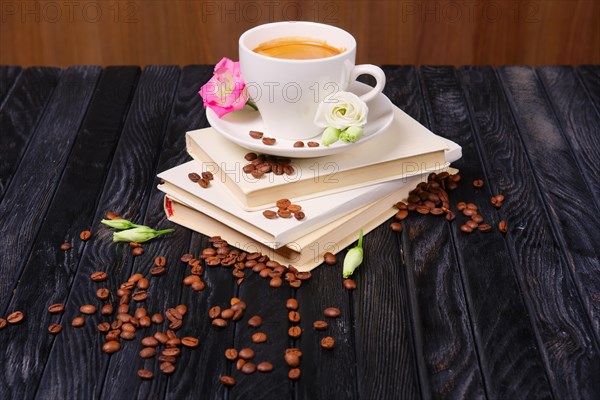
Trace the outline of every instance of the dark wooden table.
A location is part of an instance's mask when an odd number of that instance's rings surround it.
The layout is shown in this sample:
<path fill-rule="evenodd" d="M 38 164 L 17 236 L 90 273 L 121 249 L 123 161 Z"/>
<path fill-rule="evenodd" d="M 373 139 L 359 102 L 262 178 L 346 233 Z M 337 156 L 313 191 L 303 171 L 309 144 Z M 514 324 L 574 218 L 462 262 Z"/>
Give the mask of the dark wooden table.
<path fill-rule="evenodd" d="M 430 398 L 501 399 L 600 399 L 600 66 L 504 67 L 385 67 L 388 83 L 385 92 L 393 102 L 432 130 L 461 144 L 464 157 L 456 163 L 464 182 L 450 195 L 453 207 L 460 200 L 477 202 L 488 222 L 508 221 L 509 232 L 462 234 L 457 223 L 430 216 L 409 216 L 401 236 L 391 231 L 387 223 L 365 237 L 365 263 L 355 275 L 358 287 L 351 293 L 341 286 L 341 265 L 319 267 L 299 290 L 269 288 L 268 282 L 249 272 L 239 288 L 226 267 L 205 269 L 206 290 L 196 293 L 180 283 L 189 270 L 178 258 L 187 251 L 196 254 L 207 245 L 207 238 L 180 227 L 170 236 L 145 244 L 145 254 L 133 258 L 127 245 L 112 244 L 111 231 L 98 223 L 108 210 L 153 227 L 167 227 L 155 174 L 188 160 L 184 147 L 184 132 L 208 126 L 197 91 L 212 74 L 212 66 L 166 66 L 102 68 L 90 66 L 61 69 L 0 67 L 0 318 L 20 309 L 25 315 L 24 322 L 0 330 L 0 398 L 103 399 L 223 398 L 228 399 L 426 399 Z M 69 325 L 83 303 L 98 304 L 94 291 L 102 285 L 114 289 L 134 272 L 147 273 L 157 255 L 167 256 L 169 272 L 160 278 L 152 278 L 146 308 L 155 313 L 182 303 L 189 307 L 180 333 L 200 338 L 198 349 L 183 349 L 172 376 L 161 375 L 156 358 L 145 361 L 138 357 L 142 332 L 113 356 L 101 352 L 103 337 L 95 326 L 109 318 L 95 314 L 79 330 Z M 267 343 L 252 346 L 246 318 L 221 330 L 211 326 L 207 311 L 214 305 L 226 305 L 234 295 L 248 302 L 247 316 L 258 314 L 266 321 L 261 329 L 269 335 Z M 224 356 L 225 348 L 255 347 L 257 361 L 272 361 L 274 372 L 241 375 Z M 312 330 L 312 323 L 329 305 L 341 308 L 342 317 L 332 322 L 328 331 L 337 341 L 334 351 L 322 351 L 318 341 L 325 334 Z M 302 338 L 289 341 L 286 299 L 295 296 L 300 304 Z M 301 379 L 291 383 L 282 354 L 290 345 L 302 348 Z M 101 285 L 89 280 L 91 271 L 107 271 L 110 279 Z M 221 374 L 233 374 L 238 383 L 231 390 L 218 383 Z M 156 372 L 153 381 L 141 381 L 136 372 L 144 366 Z M 499 211 L 489 205 L 491 195 L 504 193 L 505 203 Z M 52 303 L 65 303 L 65 313 L 53 316 L 45 310 Z M 51 322 L 63 323 L 63 331 L 55 336 L 46 331 Z M 93 238 L 82 243 L 78 232 L 90 228 Z M 485 187 L 477 190 L 469 183 L 476 178 L 485 179 Z M 73 244 L 69 252 L 58 249 L 63 241 Z"/>

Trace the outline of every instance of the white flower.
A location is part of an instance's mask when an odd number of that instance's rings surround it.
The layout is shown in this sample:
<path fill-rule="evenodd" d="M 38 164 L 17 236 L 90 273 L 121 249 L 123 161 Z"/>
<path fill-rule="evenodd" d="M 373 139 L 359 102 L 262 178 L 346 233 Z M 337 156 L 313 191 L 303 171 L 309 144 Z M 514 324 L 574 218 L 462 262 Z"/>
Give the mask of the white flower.
<path fill-rule="evenodd" d="M 352 126 L 364 126 L 367 122 L 368 107 L 365 102 L 361 100 L 358 96 L 350 92 L 340 91 L 327 98 L 319 104 L 314 121 L 316 125 L 323 128 L 332 127 L 342 130 Z"/>

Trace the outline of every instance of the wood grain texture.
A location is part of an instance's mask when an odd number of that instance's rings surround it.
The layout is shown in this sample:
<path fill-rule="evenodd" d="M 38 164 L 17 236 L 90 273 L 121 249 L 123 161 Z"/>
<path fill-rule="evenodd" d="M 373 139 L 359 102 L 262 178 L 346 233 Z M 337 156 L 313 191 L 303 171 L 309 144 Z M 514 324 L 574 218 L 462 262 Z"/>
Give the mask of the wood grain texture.
<path fill-rule="evenodd" d="M 23 156 L 20 167 L 13 177 L 13 184 L 7 188 L 0 204 L 0 221 L 3 221 L 3 240 L 0 245 L 0 275 L 4 278 L 0 282 L 0 304 L 4 310 L 20 273 L 26 256 L 29 252 L 52 197 L 85 113 L 101 70 L 96 67 L 71 67 L 64 72 L 33 137 L 36 142 Z M 56 236 L 48 245 L 58 247 L 66 238 Z"/>
<path fill-rule="evenodd" d="M 0 152 L 0 200 L 1 200 L 22 157 L 42 115 L 45 107 L 48 102 L 61 74 L 61 70 L 57 68 L 42 68 L 32 67 L 23 72 L 11 93 L 0 108 L 0 124 L 2 128 Z"/>
<path fill-rule="evenodd" d="M 354 329 L 354 316 L 352 312 L 352 294 L 342 286 L 342 265 L 345 250 L 337 254 L 337 264 L 333 266 L 323 264 L 313 271 L 311 280 L 296 291 L 295 297 L 298 301 L 301 318 L 302 338 L 294 343 L 303 351 L 301 368 L 303 373 L 302 378 L 295 386 L 295 399 L 360 399 L 359 383 L 375 381 L 373 376 L 363 364 L 364 373 L 359 374 L 360 365 L 357 361 L 357 352 L 362 354 L 364 347 L 357 351 L 355 349 L 356 339 Z M 341 317 L 334 319 L 326 318 L 323 314 L 323 310 L 329 307 L 335 307 L 341 310 Z M 326 335 L 335 339 L 335 348 L 331 350 L 324 350 L 319 343 Z M 312 325 L 315 320 L 326 320 L 330 326 L 324 331 L 316 331 Z M 367 289 L 360 285 L 353 294 L 364 293 Z M 364 264 L 361 268 L 369 268 L 372 266 Z M 370 360 L 376 357 L 364 357 Z M 364 318 L 373 317 L 363 315 Z"/>
<path fill-rule="evenodd" d="M 535 334 L 528 317 L 526 305 L 518 295 L 520 288 L 512 266 L 513 262 L 502 235 L 496 228 L 486 235 L 478 232 L 467 236 L 458 229 L 468 219 L 458 213 L 457 219 L 451 223 L 452 241 L 455 245 L 461 280 L 464 287 L 478 355 L 488 396 L 492 398 L 548 398 L 552 396 L 543 368 L 543 362 L 536 348 Z M 478 205 L 480 214 L 495 228 L 501 218 L 488 202 L 493 194 L 489 184 L 478 190 L 471 185 L 472 180 L 482 178 L 487 181 L 486 171 L 469 116 L 469 110 L 453 69 L 447 68 L 423 67 L 421 71 L 432 130 L 437 133 L 454 141 L 462 146 L 462 158 L 453 164 L 460 172 L 462 180 L 457 189 L 450 193 L 450 205 L 454 210 L 458 201 L 472 202 Z M 528 376 L 524 379 L 515 379 L 514 370 L 527 371 Z M 502 331 L 497 330 L 496 326 L 504 326 Z"/>
<path fill-rule="evenodd" d="M 95 205 L 103 185 L 128 107 L 128 100 L 134 88 L 139 68 L 132 67 L 108 68 L 102 74 L 79 135 L 76 140 L 53 199 L 40 230 L 8 308 L 25 310 L 27 317 L 22 325 L 0 336 L 0 343 L 5 352 L 0 352 L 0 360 L 5 367 L 0 376 L 0 398 L 32 398 L 53 342 L 53 336 L 46 332 L 46 328 L 52 323 L 61 321 L 61 316 L 52 316 L 46 311 L 49 305 L 65 301 L 83 249 L 86 245 L 95 246 L 95 237 L 86 243 L 79 240 L 79 231 L 86 229 L 95 230 L 90 226 L 95 210 Z M 52 238 L 66 238 L 73 246 L 69 252 L 60 251 Z M 6 309 L 4 303 L 0 309 Z"/>
<path fill-rule="evenodd" d="M 358 63 L 393 64 L 496 65 L 519 64 L 565 64 L 600 63 L 600 4 L 596 0 L 508 1 L 485 0 L 470 2 L 448 0 L 422 1 L 358 0 L 350 2 L 342 0 L 297 1 L 291 0 L 243 2 L 238 0 L 201 1 L 169 0 L 69 3 L 42 0 L 34 2 L 3 2 L 0 36 L 2 40 L 1 64 L 36 65 L 71 65 L 76 63 L 109 65 L 126 64 L 140 65 L 174 63 L 181 65 L 196 63 L 215 64 L 223 55 L 238 60 L 238 38 L 247 29 L 267 22 L 299 20 L 314 21 L 335 25 L 351 32 L 358 41 Z"/>
<path fill-rule="evenodd" d="M 156 164 L 161 149 L 179 75 L 178 67 L 146 67 L 139 81 L 102 193 L 92 224 L 96 231 L 94 246 L 85 247 L 65 307 L 64 317 L 67 322 L 79 314 L 79 307 L 85 303 L 98 304 L 94 291 L 99 287 L 110 288 L 114 292 L 128 277 L 135 263 L 127 243 L 116 244 L 112 242 L 112 230 L 100 224 L 107 211 L 113 211 L 130 220 L 137 222 L 142 221 L 146 211 L 149 195 L 155 182 Z M 37 398 L 95 398 L 100 395 L 110 357 L 101 351 L 103 340 L 95 326 L 105 318 L 97 315 L 87 319 L 86 325 L 81 329 L 66 328 L 57 336 L 41 379 Z M 106 271 L 110 278 L 100 285 L 90 281 L 90 274 L 96 270 Z M 174 237 L 165 237 L 160 241 L 150 242 L 145 245 L 146 252 L 152 254 L 158 243 L 173 241 Z M 122 344 L 137 347 L 137 343 Z M 71 371 L 79 371 L 75 376 Z"/>
<path fill-rule="evenodd" d="M 593 103 L 597 111 L 600 113 L 600 65 L 583 65 L 576 69 L 583 83 L 585 88 Z"/>
<path fill-rule="evenodd" d="M 590 212 L 585 207 L 585 197 L 589 195 L 583 179 L 576 167 L 572 154 L 558 127 L 550 106 L 544 97 L 541 86 L 533 69 L 522 67 L 508 67 L 497 70 L 516 124 L 516 129 L 505 129 L 502 144 L 508 139 L 522 142 L 528 151 L 512 155 L 523 162 L 523 171 L 532 170 L 515 185 L 522 186 L 533 185 L 539 193 L 523 194 L 506 212 L 510 229 L 508 237 L 514 236 L 514 248 L 525 274 L 525 282 L 540 324 L 540 337 L 548 355 L 549 368 L 557 385 L 557 396 L 564 398 L 590 398 L 598 395 L 598 386 L 591 377 L 598 374 L 598 358 L 597 333 L 590 324 L 590 316 L 584 306 L 588 306 L 589 299 L 581 296 L 596 288 L 597 277 L 591 276 L 590 268 L 596 262 L 589 257 L 589 251 L 594 251 L 591 243 L 598 243 L 598 231 L 587 227 L 583 222 Z M 532 199 L 534 195 L 541 199 L 521 213 L 523 202 Z M 506 178 L 500 174 L 501 159 L 497 158 L 499 182 L 506 182 Z M 510 159 L 504 153 L 501 158 L 506 162 Z M 564 208 L 565 201 L 569 203 L 569 209 Z M 575 198 L 568 193 L 579 193 Z M 590 215 L 592 222 L 597 217 Z"/>
<path fill-rule="evenodd" d="M 23 68 L 19 66 L 0 66 L 0 110 L 2 109 L 3 103 L 11 90 L 15 85 L 19 77 L 23 71 Z"/>

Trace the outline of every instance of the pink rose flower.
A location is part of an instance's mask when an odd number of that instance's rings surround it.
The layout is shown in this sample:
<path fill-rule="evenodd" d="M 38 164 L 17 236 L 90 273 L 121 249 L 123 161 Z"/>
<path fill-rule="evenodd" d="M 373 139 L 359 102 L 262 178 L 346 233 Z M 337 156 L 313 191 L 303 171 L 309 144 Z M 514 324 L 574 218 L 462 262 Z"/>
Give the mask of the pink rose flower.
<path fill-rule="evenodd" d="M 239 62 L 235 62 L 225 57 L 215 66 L 213 77 L 200 89 L 199 93 L 204 102 L 204 108 L 208 107 L 214 111 L 219 118 L 228 113 L 243 108 L 248 101 L 248 97 L 244 82 L 242 78 Z"/>

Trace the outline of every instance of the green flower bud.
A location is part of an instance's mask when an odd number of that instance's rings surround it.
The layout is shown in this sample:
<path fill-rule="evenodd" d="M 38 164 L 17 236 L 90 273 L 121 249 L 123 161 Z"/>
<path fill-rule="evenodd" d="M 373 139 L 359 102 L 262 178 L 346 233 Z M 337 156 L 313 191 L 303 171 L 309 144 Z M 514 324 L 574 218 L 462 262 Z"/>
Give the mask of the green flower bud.
<path fill-rule="evenodd" d="M 108 219 L 104 219 L 100 222 L 114 229 L 122 230 L 127 229 L 135 228 L 141 226 L 124 219 L 114 219 L 112 220 Z"/>
<path fill-rule="evenodd" d="M 362 249 L 363 232 L 361 228 L 358 245 L 349 250 L 346 255 L 344 259 L 343 266 L 343 277 L 346 278 L 353 274 L 354 270 L 362 263 L 363 259 L 363 247 Z"/>
<path fill-rule="evenodd" d="M 330 126 L 326 128 L 322 135 L 322 144 L 327 147 L 328 146 L 338 141 L 340 133 L 340 130 Z"/>
<path fill-rule="evenodd" d="M 156 237 L 163 234 L 169 233 L 174 231 L 174 229 L 168 229 L 157 231 L 146 226 L 139 226 L 132 229 L 123 230 L 118 232 L 113 233 L 113 242 L 134 242 L 141 243 L 147 241 Z"/>
<path fill-rule="evenodd" d="M 339 138 L 340 139 L 346 142 L 350 142 L 353 143 L 360 139 L 363 136 L 364 132 L 363 128 L 359 126 L 351 126 L 346 129 L 340 133 Z"/>

